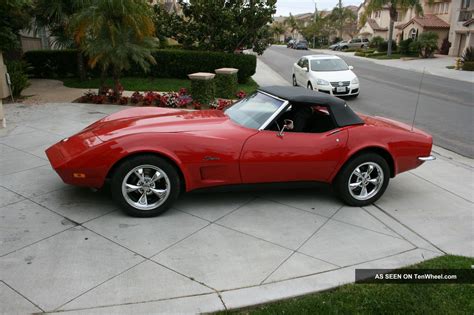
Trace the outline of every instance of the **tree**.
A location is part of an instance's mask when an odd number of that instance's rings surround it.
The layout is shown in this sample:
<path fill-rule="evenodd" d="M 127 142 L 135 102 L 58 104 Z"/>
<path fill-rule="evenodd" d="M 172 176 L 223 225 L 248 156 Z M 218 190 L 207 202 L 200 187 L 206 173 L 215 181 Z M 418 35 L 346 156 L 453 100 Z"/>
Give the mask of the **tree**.
<path fill-rule="evenodd" d="M 334 28 L 332 23 L 328 17 L 323 17 L 323 12 L 321 12 L 316 15 L 316 18 L 312 20 L 304 27 L 300 27 L 300 31 L 303 36 L 308 39 L 315 37 L 318 39 L 318 42 L 324 41 L 328 38 L 330 34 L 334 32 Z"/>
<path fill-rule="evenodd" d="M 292 37 L 294 37 L 294 33 L 295 31 L 299 31 L 302 27 L 301 26 L 293 15 L 290 13 L 289 17 L 286 20 L 285 18 L 284 24 L 288 27 L 290 28 L 290 32 L 292 33 Z"/>
<path fill-rule="evenodd" d="M 351 10 L 349 8 L 340 6 L 336 6 L 331 12 L 331 13 L 328 17 L 329 19 L 337 29 L 339 33 L 339 37 L 342 38 L 345 30 L 351 37 L 357 32 L 357 17 L 355 13 Z"/>
<path fill-rule="evenodd" d="M 272 38 L 267 25 L 272 22 L 272 16 L 275 12 L 276 0 L 178 0 L 183 12 L 182 16 L 172 14 L 165 18 L 169 23 L 169 37 L 175 39 L 186 48 L 194 48 L 205 50 L 232 52 L 242 47 L 250 47 L 261 55 Z M 158 21 L 158 29 L 163 27 L 162 22 Z"/>
<path fill-rule="evenodd" d="M 388 44 L 387 55 L 391 56 L 392 52 L 393 32 L 395 22 L 397 18 L 399 12 L 404 12 L 410 9 L 414 9 L 416 14 L 421 15 L 423 14 L 422 0 L 369 0 L 368 4 L 364 13 L 361 23 L 364 24 L 368 17 L 375 11 L 382 10 L 388 7 L 390 19 L 389 28 Z M 433 2 L 433 0 L 429 0 L 429 4 Z"/>
<path fill-rule="evenodd" d="M 20 30 L 28 27 L 31 17 L 31 0 L 2 0 L 0 3 L 0 52 L 18 48 L 19 46 L 19 36 L 18 34 Z"/>
<path fill-rule="evenodd" d="M 53 45 L 57 48 L 61 48 L 78 49 L 77 58 L 77 70 L 80 80 L 85 80 L 86 76 L 83 54 L 78 48 L 78 46 L 74 40 L 69 28 L 72 16 L 80 11 L 86 5 L 86 1 L 64 0 L 36 0 L 34 11 L 36 30 L 37 31 L 41 28 L 47 28 L 54 39 Z"/>
<path fill-rule="evenodd" d="M 280 40 L 280 36 L 285 33 L 286 29 L 286 28 L 283 22 L 273 22 L 271 26 L 271 31 L 274 37 L 276 37 L 278 41 Z"/>
<path fill-rule="evenodd" d="M 151 8 L 145 0 L 93 0 L 78 13 L 74 15 L 70 26 L 76 43 L 89 59 L 89 63 L 92 68 L 98 65 L 101 70 L 101 86 L 99 92 L 103 92 L 107 72 L 110 71 L 114 80 L 114 92 L 117 97 L 120 92 L 120 77 L 123 70 L 130 69 L 133 64 L 137 65 L 145 71 L 149 70 L 150 65 L 157 63 L 152 55 L 152 50 L 158 47 L 158 40 L 154 37 L 155 33 Z"/>

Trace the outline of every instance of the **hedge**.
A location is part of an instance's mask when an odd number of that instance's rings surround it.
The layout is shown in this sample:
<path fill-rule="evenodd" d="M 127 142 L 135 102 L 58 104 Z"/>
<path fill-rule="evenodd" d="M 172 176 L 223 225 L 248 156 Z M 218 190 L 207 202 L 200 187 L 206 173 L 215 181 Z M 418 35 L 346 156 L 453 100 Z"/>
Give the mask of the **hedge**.
<path fill-rule="evenodd" d="M 223 98 L 231 99 L 235 98 L 235 96 L 237 92 L 238 86 L 238 73 L 230 74 L 222 74 L 218 73 L 215 77 L 214 82 L 215 80 L 216 94 L 221 96 Z"/>
<path fill-rule="evenodd" d="M 462 70 L 467 71 L 474 71 L 474 61 L 466 61 L 463 63 Z"/>
<path fill-rule="evenodd" d="M 239 83 L 243 83 L 256 72 L 256 55 L 236 54 L 217 52 L 172 49 L 156 50 L 153 54 L 157 62 L 157 65 L 152 65 L 149 72 L 145 74 L 138 66 L 134 66 L 129 70 L 124 72 L 122 76 L 143 76 L 148 75 L 153 77 L 174 78 L 179 78 L 186 79 L 188 74 L 198 72 L 214 72 L 214 69 L 226 67 L 235 68 L 239 69 L 238 76 Z M 77 54 L 75 50 L 37 50 L 25 52 L 24 58 L 32 68 L 31 74 L 36 77 L 46 78 L 67 77 L 75 74 L 77 66 Z M 89 76 L 98 76 L 98 70 L 91 71 L 89 68 Z"/>

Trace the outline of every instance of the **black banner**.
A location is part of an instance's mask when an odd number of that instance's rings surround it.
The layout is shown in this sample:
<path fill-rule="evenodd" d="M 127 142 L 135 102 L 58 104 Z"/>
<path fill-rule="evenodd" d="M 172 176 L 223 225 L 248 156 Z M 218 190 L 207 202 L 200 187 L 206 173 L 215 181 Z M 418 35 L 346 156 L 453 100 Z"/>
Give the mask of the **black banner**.
<path fill-rule="evenodd" d="M 474 284 L 474 269 L 403 269 L 399 270 L 381 269 L 355 269 L 355 279 L 356 283 L 368 283 L 391 284 L 415 283 L 420 284 L 443 284 L 441 283 L 450 284 Z"/>

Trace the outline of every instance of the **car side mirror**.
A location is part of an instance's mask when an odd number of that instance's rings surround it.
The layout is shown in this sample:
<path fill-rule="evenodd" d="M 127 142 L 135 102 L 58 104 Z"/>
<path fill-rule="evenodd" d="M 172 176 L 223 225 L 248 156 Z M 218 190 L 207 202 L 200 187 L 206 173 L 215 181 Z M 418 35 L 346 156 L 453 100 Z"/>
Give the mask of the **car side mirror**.
<path fill-rule="evenodd" d="M 348 66 L 349 71 L 350 70 L 353 70 L 355 68 L 352 66 Z"/>
<path fill-rule="evenodd" d="M 293 121 L 289 119 L 285 119 L 284 122 L 284 124 L 280 130 L 278 134 L 279 137 L 283 137 L 284 133 L 284 130 L 292 130 L 294 129 L 294 125 Z"/>

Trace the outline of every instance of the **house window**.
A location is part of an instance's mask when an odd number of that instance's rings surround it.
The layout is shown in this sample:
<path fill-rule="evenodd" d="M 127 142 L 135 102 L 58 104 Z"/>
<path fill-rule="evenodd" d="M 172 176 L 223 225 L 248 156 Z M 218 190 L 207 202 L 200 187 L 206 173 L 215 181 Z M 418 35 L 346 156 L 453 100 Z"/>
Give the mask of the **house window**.
<path fill-rule="evenodd" d="M 470 7 L 470 0 L 462 0 L 461 5 L 461 9 L 466 9 Z"/>
<path fill-rule="evenodd" d="M 415 40 L 417 36 L 417 32 L 415 28 L 412 28 L 409 33 L 409 37 L 414 40 Z"/>
<path fill-rule="evenodd" d="M 449 9 L 449 4 L 447 1 L 444 6 L 444 13 L 447 14 Z"/>

